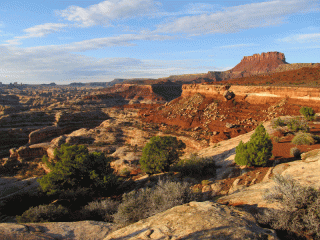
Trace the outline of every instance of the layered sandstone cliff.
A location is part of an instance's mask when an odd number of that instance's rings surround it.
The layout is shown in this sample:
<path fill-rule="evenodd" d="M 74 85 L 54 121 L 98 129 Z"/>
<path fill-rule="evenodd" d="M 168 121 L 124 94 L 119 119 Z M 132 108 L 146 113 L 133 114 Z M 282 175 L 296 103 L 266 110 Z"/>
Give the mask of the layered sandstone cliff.
<path fill-rule="evenodd" d="M 296 101 L 298 100 L 300 104 L 313 105 L 318 106 L 320 102 L 320 88 L 294 87 L 289 87 L 267 86 L 244 86 L 232 85 L 228 90 L 232 92 L 237 96 L 239 96 L 246 101 L 250 103 L 257 104 L 275 103 L 284 98 L 290 99 Z M 220 97 L 226 92 L 226 87 L 222 85 L 212 85 L 194 84 L 189 85 L 182 85 L 182 97 L 189 96 L 199 93 L 205 96 L 210 97 Z"/>

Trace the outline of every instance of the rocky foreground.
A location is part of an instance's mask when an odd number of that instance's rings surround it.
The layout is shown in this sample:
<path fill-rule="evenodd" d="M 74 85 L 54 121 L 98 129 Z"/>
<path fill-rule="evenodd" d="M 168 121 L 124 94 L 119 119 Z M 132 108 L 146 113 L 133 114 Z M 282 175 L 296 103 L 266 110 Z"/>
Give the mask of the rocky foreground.
<path fill-rule="evenodd" d="M 29 224 L 0 224 L 0 233 L 8 239 L 84 239 L 103 239 L 107 240 L 124 239 L 215 239 L 270 239 L 268 240 L 278 239 L 273 230 L 261 228 L 252 215 L 240 209 L 225 206 L 214 202 L 207 201 L 205 202 L 192 202 L 179 206 L 173 208 L 144 220 L 138 222 L 110 233 L 113 227 L 112 224 L 93 221 L 86 221 L 75 223 L 51 223 Z"/>
<path fill-rule="evenodd" d="M 274 231 L 262 228 L 258 226 L 253 214 L 264 208 L 279 208 L 279 205 L 265 201 L 263 195 L 267 189 L 272 188 L 275 184 L 271 176 L 277 174 L 284 176 L 289 175 L 303 185 L 307 185 L 318 189 L 320 180 L 318 173 L 320 170 L 320 150 L 313 150 L 302 155 L 302 160 L 281 164 L 271 167 L 260 183 L 256 183 L 245 185 L 240 185 L 236 177 L 227 195 L 219 198 L 216 202 L 212 200 L 203 202 L 193 202 L 180 206 L 178 206 L 123 228 L 120 228 L 114 224 L 94 221 L 87 221 L 67 223 L 30 223 L 24 224 L 4 223 L 0 224 L 0 233 L 3 239 L 124 239 L 278 239 Z M 245 141 L 250 138 L 250 133 L 225 141 L 221 147 L 210 147 L 198 152 L 203 156 L 209 157 L 211 155 L 224 174 L 230 173 L 234 156 L 234 148 L 240 140 Z M 213 196 L 218 194 L 212 190 L 217 187 L 217 182 L 208 188 L 209 196 Z M 267 123 L 266 128 L 271 130 Z M 207 193 L 202 189 L 205 195 Z M 228 145 L 226 141 L 230 141 Z"/>

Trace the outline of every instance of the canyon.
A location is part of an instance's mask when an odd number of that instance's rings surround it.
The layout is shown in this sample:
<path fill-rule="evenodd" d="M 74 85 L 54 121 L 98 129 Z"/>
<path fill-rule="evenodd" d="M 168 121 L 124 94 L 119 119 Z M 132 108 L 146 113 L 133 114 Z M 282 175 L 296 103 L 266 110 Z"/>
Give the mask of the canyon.
<path fill-rule="evenodd" d="M 194 189 L 201 192 L 204 202 L 194 202 L 173 208 L 127 227 L 118 229 L 113 224 L 90 221 L 67 223 L 51 223 L 15 224 L 13 215 L 3 214 L 0 218 L 1 222 L 0 233 L 12 238 L 37 239 L 55 238 L 60 239 L 118 239 L 158 239 L 169 237 L 200 239 L 213 234 L 218 239 L 227 236 L 249 236 L 253 239 L 278 239 L 275 231 L 259 227 L 252 215 L 264 208 L 278 208 L 263 199 L 264 191 L 275 185 L 271 176 L 289 174 L 295 179 L 303 184 L 318 188 L 319 177 L 312 173 L 318 171 L 320 144 L 315 144 L 312 149 L 306 146 L 300 147 L 304 153 L 301 159 L 292 159 L 287 151 L 279 153 L 286 142 L 274 143 L 274 157 L 272 166 L 257 168 L 248 168 L 236 166 L 234 160 L 236 147 L 240 141 L 247 142 L 254 130 L 262 122 L 271 137 L 275 133 L 271 121 L 276 118 L 290 118 L 300 115 L 299 111 L 302 106 L 312 107 L 317 114 L 315 121 L 308 123 L 316 134 L 320 126 L 320 63 L 288 64 L 283 53 L 271 52 L 245 57 L 233 69 L 223 72 L 213 72 L 176 76 L 158 79 L 117 80 L 110 87 L 104 88 L 97 84 L 93 86 L 78 84 L 67 86 L 10 87 L 1 89 L 0 101 L 1 106 L 0 125 L 1 142 L 0 179 L 0 188 L 3 193 L 0 197 L 0 202 L 13 195 L 35 190 L 38 186 L 36 179 L 50 171 L 40 160 L 45 154 L 51 160 L 54 156 L 54 150 L 65 143 L 86 145 L 90 152 L 99 151 L 113 158 L 111 165 L 116 173 L 131 182 L 130 189 L 139 189 L 150 185 L 158 178 L 168 175 L 166 172 L 157 176 L 148 176 L 142 173 L 139 167 L 139 160 L 144 146 L 152 136 L 173 136 L 187 144 L 182 158 L 189 158 L 195 154 L 200 157 L 214 161 L 217 167 L 216 174 L 210 177 L 204 176 L 200 179 L 177 178 L 181 181 L 191 181 Z M 177 221 L 177 215 L 181 216 L 181 224 L 170 224 L 171 233 L 165 226 L 168 221 Z M 213 215 L 221 219 L 221 224 L 216 225 L 210 220 Z M 192 213 L 196 217 L 197 221 L 189 221 L 187 216 Z M 250 228 L 238 227 L 240 223 L 250 224 Z M 206 219 L 209 225 L 202 224 L 200 219 Z M 127 176 L 120 175 L 126 170 Z M 202 184 L 202 180 L 206 180 L 208 184 Z"/>

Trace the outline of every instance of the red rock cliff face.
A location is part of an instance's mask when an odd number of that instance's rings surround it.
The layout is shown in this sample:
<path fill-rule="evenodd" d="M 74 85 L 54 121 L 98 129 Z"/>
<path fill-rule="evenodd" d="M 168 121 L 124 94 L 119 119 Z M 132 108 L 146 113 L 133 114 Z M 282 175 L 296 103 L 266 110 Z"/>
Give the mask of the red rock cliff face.
<path fill-rule="evenodd" d="M 245 56 L 238 65 L 237 65 L 230 71 L 235 75 L 239 75 L 239 77 L 242 77 L 248 75 L 263 73 L 269 72 L 275 70 L 279 65 L 286 64 L 285 57 L 283 53 L 277 52 L 267 52 L 269 53 L 255 54 L 251 56 Z"/>
<path fill-rule="evenodd" d="M 229 91 L 232 91 L 235 95 L 252 104 L 272 104 L 277 102 L 283 99 L 290 99 L 297 104 L 314 107 L 318 107 L 320 102 L 320 89 L 316 88 L 298 87 L 288 87 L 266 86 L 238 86 L 234 85 L 229 88 Z M 182 85 L 182 97 L 191 96 L 197 93 L 199 93 L 207 97 L 220 98 L 226 90 L 225 86 L 219 85 L 209 85 L 194 84 L 190 85 Z"/>
<path fill-rule="evenodd" d="M 266 52 L 268 53 L 255 54 L 251 56 L 246 56 L 242 59 L 240 63 L 236 65 L 233 69 L 223 72 L 208 72 L 207 77 L 216 81 L 227 80 L 235 78 L 248 77 L 254 75 L 271 72 L 278 68 L 280 65 L 287 64 L 284 54 L 279 52 Z"/>

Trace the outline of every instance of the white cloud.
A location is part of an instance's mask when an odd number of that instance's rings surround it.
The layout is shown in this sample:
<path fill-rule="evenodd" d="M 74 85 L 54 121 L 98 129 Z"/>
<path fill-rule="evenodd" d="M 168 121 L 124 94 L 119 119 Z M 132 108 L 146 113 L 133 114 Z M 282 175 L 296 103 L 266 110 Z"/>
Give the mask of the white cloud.
<path fill-rule="evenodd" d="M 132 78 L 143 77 L 156 78 L 179 74 L 200 72 L 204 72 L 217 69 L 211 66 L 213 60 L 198 59 L 174 60 L 169 61 L 151 60 L 144 60 L 132 58 L 104 58 L 100 59 L 77 54 L 73 54 L 63 49 L 28 48 L 24 49 L 17 47 L 0 46 L 0 67 L 0 81 L 6 83 L 15 81 L 27 83 L 34 83 L 38 84 L 54 82 L 61 84 L 65 84 L 77 81 L 109 81 L 115 78 Z M 195 66 L 195 62 L 202 63 L 201 66 Z"/>
<path fill-rule="evenodd" d="M 134 41 L 145 40 L 153 41 L 157 41 L 172 39 L 175 37 L 154 34 L 150 34 L 144 33 L 146 34 L 125 34 L 113 37 L 99 38 L 70 43 L 71 44 L 60 45 L 42 46 L 30 48 L 28 49 L 39 50 L 47 50 L 49 49 L 57 51 L 83 52 L 85 51 L 92 50 L 109 47 L 120 46 L 133 46 L 135 45 Z"/>
<path fill-rule="evenodd" d="M 20 37 L 23 38 L 30 38 L 39 37 L 43 37 L 49 34 L 59 31 L 63 28 L 64 28 L 68 26 L 67 24 L 57 23 L 48 23 L 40 25 L 39 25 L 29 28 L 28 28 L 23 31 L 27 33 L 26 36 Z"/>
<path fill-rule="evenodd" d="M 209 14 L 204 14 L 193 16 L 187 16 L 178 18 L 170 22 L 162 24 L 158 26 L 157 32 L 174 33 L 185 33 L 197 35 L 212 33 L 231 33 L 246 29 L 257 28 L 278 25 L 284 22 L 285 19 L 288 15 L 301 12 L 311 11 L 316 8 L 319 4 L 317 0 L 275 0 L 271 1 L 242 5 L 233 7 L 224 8 L 224 10 Z"/>
<path fill-rule="evenodd" d="M 223 49 L 238 48 L 242 47 L 246 47 L 259 46 L 258 44 L 233 44 L 235 45 L 231 45 L 221 46 L 217 48 Z"/>
<path fill-rule="evenodd" d="M 98 4 L 92 5 L 86 8 L 84 8 L 77 6 L 71 6 L 64 10 L 56 11 L 56 13 L 65 19 L 74 22 L 76 22 L 79 26 L 86 27 L 97 25 L 101 25 L 108 26 L 112 25 L 112 20 L 118 20 L 137 17 L 142 16 L 150 16 L 154 15 L 157 10 L 158 3 L 151 0 L 107 0 L 109 1 L 104 1 Z"/>
<path fill-rule="evenodd" d="M 32 38 L 43 37 L 55 32 L 61 31 L 61 29 L 65 28 L 69 25 L 66 24 L 58 23 L 44 23 L 46 24 L 38 25 L 23 30 L 26 34 L 22 36 L 17 36 L 10 40 L 7 40 L 8 45 L 17 45 L 21 44 L 21 40 L 26 39 Z"/>
<path fill-rule="evenodd" d="M 287 38 L 278 39 L 278 41 L 283 42 L 294 43 L 298 43 L 315 42 L 320 42 L 320 33 L 311 33 L 309 34 L 298 34 L 293 36 L 285 37 Z"/>

